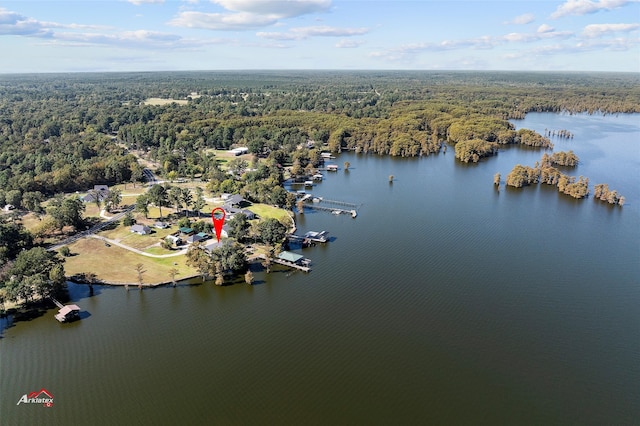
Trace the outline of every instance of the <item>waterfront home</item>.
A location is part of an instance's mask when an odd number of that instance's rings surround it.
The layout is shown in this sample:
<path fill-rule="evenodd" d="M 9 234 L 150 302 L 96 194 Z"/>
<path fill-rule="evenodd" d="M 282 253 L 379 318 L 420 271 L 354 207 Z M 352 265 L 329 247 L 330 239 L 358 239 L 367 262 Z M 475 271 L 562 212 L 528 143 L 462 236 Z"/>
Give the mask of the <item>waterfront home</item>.
<path fill-rule="evenodd" d="M 139 234 L 140 235 L 146 235 L 151 233 L 151 229 L 148 225 L 135 224 L 130 228 L 130 232 Z"/>
<path fill-rule="evenodd" d="M 206 252 L 210 254 L 217 248 L 222 246 L 223 242 L 211 241 L 211 242 L 201 247 L 206 251 Z"/>
<path fill-rule="evenodd" d="M 255 213 L 250 210 L 246 209 L 242 209 L 231 207 L 225 206 L 225 210 L 228 215 L 227 219 L 231 219 L 235 215 L 240 213 L 244 214 L 247 218 L 248 220 L 252 220 L 256 218 L 256 217 Z"/>

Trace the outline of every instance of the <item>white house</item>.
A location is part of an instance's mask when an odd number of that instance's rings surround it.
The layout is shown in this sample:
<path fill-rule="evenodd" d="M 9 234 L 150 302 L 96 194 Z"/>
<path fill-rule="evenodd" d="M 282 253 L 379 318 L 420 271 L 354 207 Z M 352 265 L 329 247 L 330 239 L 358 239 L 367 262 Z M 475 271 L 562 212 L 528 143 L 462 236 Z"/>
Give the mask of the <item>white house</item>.
<path fill-rule="evenodd" d="M 146 225 L 136 224 L 130 228 L 130 232 L 140 234 L 138 235 L 143 235 L 150 234 L 151 230 L 149 226 Z"/>
<path fill-rule="evenodd" d="M 249 151 L 247 147 L 239 147 L 231 150 L 229 151 L 232 153 L 236 156 L 247 154 Z"/>

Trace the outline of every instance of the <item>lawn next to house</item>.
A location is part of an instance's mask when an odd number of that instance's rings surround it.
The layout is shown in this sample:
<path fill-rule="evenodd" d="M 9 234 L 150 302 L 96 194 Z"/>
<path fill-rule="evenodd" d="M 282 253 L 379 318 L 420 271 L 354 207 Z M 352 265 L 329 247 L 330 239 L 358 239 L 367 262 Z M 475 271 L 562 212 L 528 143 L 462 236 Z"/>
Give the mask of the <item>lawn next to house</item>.
<path fill-rule="evenodd" d="M 113 228 L 104 230 L 92 237 L 81 239 L 68 246 L 71 252 L 70 256 L 66 257 L 65 267 L 66 275 L 70 277 L 92 274 L 101 282 L 112 284 L 123 284 L 136 285 L 139 281 L 139 269 L 143 270 L 142 277 L 143 285 L 156 285 L 171 282 L 175 276 L 176 281 L 199 275 L 198 271 L 187 265 L 185 256 L 189 235 L 182 235 L 178 222 L 181 218 L 184 223 L 184 215 L 170 208 L 163 208 L 162 219 L 157 208 L 151 208 L 146 218 L 141 214 L 135 214 L 136 226 L 125 226 L 121 221 Z M 255 222 L 270 218 L 274 218 L 293 227 L 294 223 L 289 212 L 283 209 L 259 203 L 250 205 L 250 210 L 259 217 Z M 198 222 L 211 223 L 210 213 L 213 208 L 224 206 L 224 201 L 219 202 L 209 202 L 197 216 L 192 212 L 189 219 L 192 227 Z M 180 237 L 182 245 L 172 244 L 170 249 L 164 242 L 170 236 Z M 207 238 L 215 240 L 213 232 L 205 233 Z"/>

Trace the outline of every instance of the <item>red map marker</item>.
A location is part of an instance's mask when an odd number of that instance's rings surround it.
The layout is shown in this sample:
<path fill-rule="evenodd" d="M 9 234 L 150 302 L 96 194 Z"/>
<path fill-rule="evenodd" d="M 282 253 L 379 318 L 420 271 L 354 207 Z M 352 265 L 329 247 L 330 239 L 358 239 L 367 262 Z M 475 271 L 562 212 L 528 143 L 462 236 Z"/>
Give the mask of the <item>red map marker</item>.
<path fill-rule="evenodd" d="M 220 242 L 220 238 L 226 214 L 223 208 L 217 207 L 212 212 L 212 219 L 218 243 Z"/>

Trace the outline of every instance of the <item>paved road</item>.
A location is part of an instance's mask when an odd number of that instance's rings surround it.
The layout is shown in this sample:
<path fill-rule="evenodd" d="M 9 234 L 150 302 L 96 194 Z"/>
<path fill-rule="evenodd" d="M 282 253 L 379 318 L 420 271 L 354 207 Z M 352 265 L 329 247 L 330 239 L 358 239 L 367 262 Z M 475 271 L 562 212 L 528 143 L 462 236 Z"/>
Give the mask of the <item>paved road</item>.
<path fill-rule="evenodd" d="M 185 254 L 187 251 L 187 249 L 184 249 L 177 252 L 168 254 L 160 255 L 148 253 L 131 247 L 114 240 L 106 238 L 101 236 L 95 235 L 89 235 L 90 238 L 98 239 L 110 244 L 117 246 L 136 253 L 144 256 L 158 258 L 165 258 L 179 256 Z"/>
<path fill-rule="evenodd" d="M 127 213 L 133 211 L 135 206 L 133 204 L 122 211 L 122 212 L 115 215 L 103 222 L 101 222 L 86 230 L 76 234 L 54 245 L 50 246 L 47 250 L 51 251 L 56 250 L 62 247 L 70 244 L 80 239 L 91 235 L 101 230 L 113 222 L 117 221 L 124 217 Z"/>

